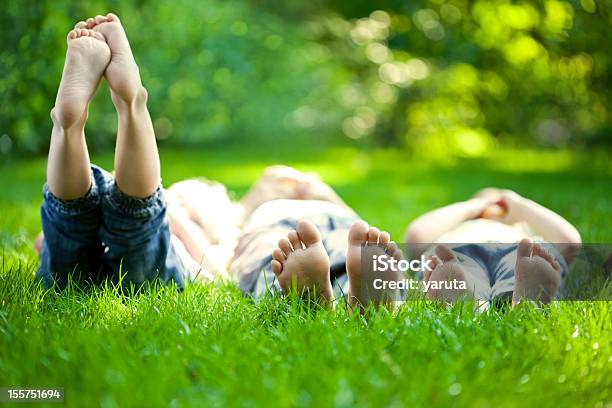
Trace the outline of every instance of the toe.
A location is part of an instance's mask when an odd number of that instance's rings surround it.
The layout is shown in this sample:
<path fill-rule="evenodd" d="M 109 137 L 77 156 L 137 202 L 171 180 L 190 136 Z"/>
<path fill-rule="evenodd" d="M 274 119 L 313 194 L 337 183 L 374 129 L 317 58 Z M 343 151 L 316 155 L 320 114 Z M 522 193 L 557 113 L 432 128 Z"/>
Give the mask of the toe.
<path fill-rule="evenodd" d="M 401 251 L 395 242 L 392 241 L 386 245 L 385 252 L 390 256 L 398 261 L 403 259 L 403 255 Z"/>
<path fill-rule="evenodd" d="M 282 250 L 279 248 L 275 248 L 272 253 L 272 258 L 277 261 L 281 263 L 283 263 L 286 259 L 286 257 Z"/>
<path fill-rule="evenodd" d="M 71 30 L 68 34 L 67 36 L 68 40 L 74 39 L 77 38 L 78 35 L 76 30 Z"/>
<path fill-rule="evenodd" d="M 349 232 L 348 239 L 350 245 L 358 246 L 366 242 L 368 234 L 369 228 L 368 224 L 363 221 L 356 221 L 351 227 Z"/>
<path fill-rule="evenodd" d="M 277 277 L 281 274 L 282 270 L 282 264 L 278 261 L 276 260 L 272 260 L 271 263 L 271 268 L 273 272 Z"/>
<path fill-rule="evenodd" d="M 455 260 L 456 258 L 452 251 L 447 248 L 447 247 L 442 245 L 438 245 L 435 249 L 436 254 L 442 262 L 450 262 Z"/>
<path fill-rule="evenodd" d="M 397 249 L 396 249 L 392 255 L 393 258 L 399 261 L 400 260 L 404 259 L 404 256 L 401 250 L 399 248 Z"/>
<path fill-rule="evenodd" d="M 552 265 L 554 261 L 554 260 L 551 254 L 546 250 L 542 248 L 540 252 L 542 257 L 546 260 Z"/>
<path fill-rule="evenodd" d="M 87 28 L 87 23 L 84 21 L 79 21 L 75 26 L 74 28 L 76 29 Z"/>
<path fill-rule="evenodd" d="M 524 238 L 524 239 L 520 241 L 517 251 L 517 255 L 519 258 L 522 257 L 530 257 L 532 252 L 533 246 L 533 242 L 532 240 L 528 238 Z"/>
<path fill-rule="evenodd" d="M 534 243 L 532 247 L 532 251 L 531 255 L 534 256 L 538 256 L 548 261 L 550 261 L 550 256 L 539 244 L 535 243 Z"/>
<path fill-rule="evenodd" d="M 300 241 L 300 239 L 297 232 L 295 231 L 291 231 L 287 236 L 288 239 L 292 246 L 294 250 L 302 249 L 302 245 Z"/>
<path fill-rule="evenodd" d="M 424 268 L 424 279 L 425 281 L 429 281 L 433 272 L 436 268 L 442 264 L 441 260 L 438 256 L 434 255 L 433 255 L 428 258 L 428 261 L 431 261 L 428 267 Z"/>
<path fill-rule="evenodd" d="M 432 262 L 431 269 L 433 270 L 443 263 L 441 259 L 436 255 L 433 255 L 429 258 Z"/>
<path fill-rule="evenodd" d="M 380 233 L 379 240 L 379 244 L 385 246 L 390 243 L 390 235 L 387 231 L 383 231 Z"/>
<path fill-rule="evenodd" d="M 388 242 L 385 247 L 385 251 L 388 255 L 393 256 L 394 254 L 398 249 L 397 244 L 394 242 Z"/>
<path fill-rule="evenodd" d="M 296 230 L 299 237 L 306 247 L 312 246 L 317 244 L 321 242 L 321 235 L 316 227 L 311 221 L 307 220 L 300 220 L 297 225 Z"/>
<path fill-rule="evenodd" d="M 95 26 L 95 20 L 93 18 L 89 18 L 86 20 L 87 28 L 91 28 Z"/>
<path fill-rule="evenodd" d="M 290 243 L 286 238 L 281 238 L 283 239 L 279 240 L 278 245 L 280 249 L 285 255 L 286 256 L 288 256 L 293 250 Z"/>
<path fill-rule="evenodd" d="M 551 255 L 551 260 L 549 262 L 553 268 L 554 269 L 558 272 L 561 272 L 561 269 L 559 264 Z"/>
<path fill-rule="evenodd" d="M 119 20 L 118 16 L 112 13 L 108 13 L 106 16 L 108 20 L 108 21 L 115 22 L 119 22 Z"/>
<path fill-rule="evenodd" d="M 107 16 L 97 15 L 94 20 L 95 20 L 96 25 L 103 23 L 107 21 Z"/>
<path fill-rule="evenodd" d="M 560 271 L 560 267 L 558 263 L 551 254 L 551 253 L 541 246 L 542 245 L 535 244 L 533 250 L 533 255 L 536 255 L 541 257 L 547 261 L 556 271 Z"/>
<path fill-rule="evenodd" d="M 378 242 L 380 235 L 380 231 L 379 229 L 375 227 L 371 227 L 368 232 L 367 239 L 369 244 L 378 244 Z"/>

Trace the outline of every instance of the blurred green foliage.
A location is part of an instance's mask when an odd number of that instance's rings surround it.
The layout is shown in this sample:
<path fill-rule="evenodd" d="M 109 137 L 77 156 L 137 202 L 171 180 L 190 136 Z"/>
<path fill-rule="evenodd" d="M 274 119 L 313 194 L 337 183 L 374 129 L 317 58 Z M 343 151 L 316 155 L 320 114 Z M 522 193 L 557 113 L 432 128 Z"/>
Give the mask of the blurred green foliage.
<path fill-rule="evenodd" d="M 611 63 L 609 37 L 612 21 L 612 0 L 540 1 L 532 2 L 444 0 L 321 1 L 245 1 L 198 0 L 152 1 L 147 0 L 70 2 L 66 0 L 2 1 L 0 64 L 0 157 L 17 151 L 38 152 L 46 150 L 51 123 L 47 115 L 53 105 L 63 63 L 66 33 L 77 20 L 109 11 L 119 14 L 125 26 L 150 95 L 149 102 L 158 139 L 165 144 L 193 144 L 211 141 L 267 144 L 298 137 L 311 143 L 335 143 L 354 139 L 359 144 L 403 145 L 445 155 L 448 150 L 475 157 L 499 143 L 541 145 L 610 144 L 612 129 L 609 112 Z M 102 87 L 92 104 L 87 130 L 89 146 L 96 150 L 112 146 L 117 121 L 106 87 Z"/>

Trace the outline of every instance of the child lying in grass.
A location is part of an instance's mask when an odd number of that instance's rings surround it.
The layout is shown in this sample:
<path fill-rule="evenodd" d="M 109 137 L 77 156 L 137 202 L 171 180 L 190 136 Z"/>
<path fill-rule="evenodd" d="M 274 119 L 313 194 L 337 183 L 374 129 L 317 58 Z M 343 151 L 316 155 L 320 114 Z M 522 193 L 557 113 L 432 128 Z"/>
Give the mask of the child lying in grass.
<path fill-rule="evenodd" d="M 423 277 L 425 281 L 454 279 L 467 282 L 467 291 L 436 290 L 428 292 L 431 298 L 451 301 L 466 294 L 479 300 L 492 300 L 511 296 L 514 305 L 524 298 L 548 302 L 558 293 L 561 281 L 578 252 L 581 242 L 580 234 L 570 223 L 554 212 L 512 191 L 489 188 L 481 191 L 469 200 L 449 205 L 424 214 L 412 222 L 407 230 L 405 238 L 413 258 L 425 253 L 432 262 L 432 271 L 426 271 Z M 431 243 L 450 243 L 454 244 L 436 245 Z"/>
<path fill-rule="evenodd" d="M 260 296 L 272 288 L 287 293 L 295 282 L 295 290 L 315 296 L 324 303 L 349 292 L 352 304 L 367 300 L 358 296 L 361 279 L 361 245 L 368 243 L 376 244 L 389 255 L 399 259 L 401 255 L 395 243 L 391 242 L 388 233 L 369 226 L 350 209 L 330 187 L 313 174 L 307 174 L 286 166 L 274 166 L 266 169 L 262 176 L 240 202 L 232 202 L 222 185 L 195 180 L 189 180 L 177 183 L 167 190 L 170 229 L 176 241 L 176 248 L 192 276 L 227 277 L 236 282 L 244 293 Z"/>
<path fill-rule="evenodd" d="M 275 276 L 282 291 L 286 291 L 295 277 L 298 290 L 310 289 L 325 303 L 333 298 L 330 268 L 334 278 L 343 275 L 345 258 L 350 294 L 358 284 L 360 271 L 359 250 L 362 243 L 375 242 L 385 246 L 391 256 L 400 256 L 396 246 L 390 240 L 389 234 L 370 227 L 356 216 L 331 189 L 317 178 L 283 167 L 270 168 L 240 204 L 232 204 L 221 187 L 193 181 L 182 183 L 171 189 L 169 214 L 164 191 L 161 186 L 159 157 L 150 116 L 146 106 L 147 96 L 125 32 L 117 16 L 110 14 L 80 21 L 69 33 L 67 55 L 55 105 L 51 112 L 53 126 L 41 214 L 43 233 L 37 243 L 42 261 L 37 275 L 45 285 L 65 286 L 70 278 L 77 282 L 100 282 L 106 279 L 138 286 L 155 281 L 174 282 L 180 287 L 187 281 L 221 274 L 229 262 L 231 275 L 245 292 L 260 294 Z M 103 76 L 107 79 L 118 115 L 118 126 L 114 176 L 100 168 L 90 164 L 84 131 L 89 104 Z M 238 227 L 244 223 L 242 235 L 238 240 Z M 261 273 L 262 268 L 273 272 L 266 275 Z M 311 219 L 297 222 L 296 216 Z M 281 234 L 288 238 L 276 243 Z"/>

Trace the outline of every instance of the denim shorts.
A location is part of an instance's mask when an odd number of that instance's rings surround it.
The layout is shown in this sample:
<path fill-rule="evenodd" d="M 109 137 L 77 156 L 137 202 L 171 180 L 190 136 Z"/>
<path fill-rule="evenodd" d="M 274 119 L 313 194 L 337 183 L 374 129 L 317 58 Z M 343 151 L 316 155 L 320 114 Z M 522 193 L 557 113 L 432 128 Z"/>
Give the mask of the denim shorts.
<path fill-rule="evenodd" d="M 161 186 L 149 197 L 141 199 L 128 196 L 120 191 L 112 175 L 99 167 L 91 165 L 92 185 L 86 196 L 67 201 L 56 198 L 45 184 L 43 191 L 43 201 L 41 207 L 41 218 L 44 237 L 40 255 L 41 261 L 37 276 L 47 288 L 56 285 L 60 288 L 65 287 L 70 279 L 76 283 L 100 283 L 107 281 L 117 284 L 141 286 L 153 282 L 174 283 L 181 288 L 188 278 L 188 274 L 171 243 L 171 236 L 166 215 L 166 204 Z"/>

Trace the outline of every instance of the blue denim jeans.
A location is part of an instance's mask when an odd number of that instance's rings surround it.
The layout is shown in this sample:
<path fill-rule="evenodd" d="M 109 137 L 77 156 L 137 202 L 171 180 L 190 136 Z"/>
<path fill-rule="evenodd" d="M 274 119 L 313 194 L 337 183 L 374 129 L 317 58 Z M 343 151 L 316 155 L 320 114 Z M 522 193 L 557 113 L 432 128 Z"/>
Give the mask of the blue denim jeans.
<path fill-rule="evenodd" d="M 61 200 L 54 196 L 46 184 L 43 191 L 43 202 L 41 206 L 41 216 L 44 239 L 41 252 L 41 262 L 37 275 L 48 288 L 56 284 L 61 288 L 67 285 L 69 278 L 78 283 L 100 283 L 105 281 L 138 286 L 156 281 L 167 283 L 174 281 L 179 287 L 183 287 L 188 275 L 181 261 L 171 244 L 169 227 L 166 215 L 166 205 L 161 187 L 149 197 L 142 199 L 127 196 L 119 190 L 112 175 L 97 166 L 91 166 L 92 185 L 86 196 L 70 201 Z"/>

